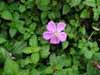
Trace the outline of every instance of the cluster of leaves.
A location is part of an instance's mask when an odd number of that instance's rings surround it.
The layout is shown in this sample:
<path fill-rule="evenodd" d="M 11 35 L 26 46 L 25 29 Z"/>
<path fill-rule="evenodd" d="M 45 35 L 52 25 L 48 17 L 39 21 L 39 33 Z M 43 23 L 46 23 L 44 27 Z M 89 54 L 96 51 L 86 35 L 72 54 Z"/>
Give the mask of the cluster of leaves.
<path fill-rule="evenodd" d="M 92 62 L 100 62 L 100 49 L 99 45 L 100 41 L 99 36 L 100 38 L 100 21 L 99 23 L 100 17 L 99 19 L 100 11 L 100 0 L 0 0 L 0 75 L 98 75 L 100 74 L 100 70 L 96 68 Z M 58 45 L 52 45 L 50 44 L 42 38 L 42 34 L 46 28 L 46 25 L 49 20 L 54 20 L 55 22 L 64 21 L 66 22 L 66 26 L 65 31 L 66 32 L 68 36 L 66 41 Z"/>

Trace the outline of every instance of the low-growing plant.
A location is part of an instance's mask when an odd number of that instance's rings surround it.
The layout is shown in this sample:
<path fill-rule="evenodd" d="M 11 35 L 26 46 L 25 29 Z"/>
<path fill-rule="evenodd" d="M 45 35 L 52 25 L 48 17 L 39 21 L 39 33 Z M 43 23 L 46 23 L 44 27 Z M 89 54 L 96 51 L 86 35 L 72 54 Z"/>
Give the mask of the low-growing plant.
<path fill-rule="evenodd" d="M 100 75 L 100 23 L 100 0 L 0 0 L 0 75 Z"/>

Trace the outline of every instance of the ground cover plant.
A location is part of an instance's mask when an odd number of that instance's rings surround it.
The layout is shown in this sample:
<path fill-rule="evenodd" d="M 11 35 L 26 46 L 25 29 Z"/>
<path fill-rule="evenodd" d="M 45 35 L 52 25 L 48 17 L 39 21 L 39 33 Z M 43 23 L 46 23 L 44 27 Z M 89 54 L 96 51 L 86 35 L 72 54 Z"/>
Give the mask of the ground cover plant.
<path fill-rule="evenodd" d="M 99 18 L 100 12 L 100 0 L 0 0 L 0 75 L 100 75 L 100 16 Z"/>

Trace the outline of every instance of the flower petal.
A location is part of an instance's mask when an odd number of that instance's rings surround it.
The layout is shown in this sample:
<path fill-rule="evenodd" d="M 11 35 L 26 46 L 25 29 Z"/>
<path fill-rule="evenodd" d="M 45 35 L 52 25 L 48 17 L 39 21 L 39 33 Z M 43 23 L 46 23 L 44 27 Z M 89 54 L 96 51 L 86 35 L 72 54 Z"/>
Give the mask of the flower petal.
<path fill-rule="evenodd" d="M 43 33 L 43 37 L 45 40 L 49 40 L 53 35 L 52 32 L 47 31 Z"/>
<path fill-rule="evenodd" d="M 48 22 L 47 29 L 49 31 L 55 32 L 56 30 L 56 23 L 52 22 L 54 21 L 49 21 L 51 22 Z"/>
<path fill-rule="evenodd" d="M 61 32 L 58 37 L 59 40 L 62 41 L 62 42 L 66 40 L 67 36 L 68 35 L 64 32 Z"/>
<path fill-rule="evenodd" d="M 60 32 L 64 30 L 66 24 L 63 22 L 59 22 L 57 25 L 57 31 Z"/>
<path fill-rule="evenodd" d="M 98 63 L 97 68 L 100 69 L 100 65 Z"/>
<path fill-rule="evenodd" d="M 53 44 L 59 44 L 60 42 L 60 40 L 55 36 L 54 36 L 50 39 L 50 43 Z"/>

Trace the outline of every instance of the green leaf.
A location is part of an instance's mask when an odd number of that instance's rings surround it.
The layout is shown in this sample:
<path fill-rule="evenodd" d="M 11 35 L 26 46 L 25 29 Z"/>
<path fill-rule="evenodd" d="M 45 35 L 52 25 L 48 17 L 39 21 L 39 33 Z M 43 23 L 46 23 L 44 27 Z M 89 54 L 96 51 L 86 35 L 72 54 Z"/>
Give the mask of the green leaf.
<path fill-rule="evenodd" d="M 56 68 L 58 69 L 58 70 L 63 68 L 66 64 L 66 60 L 67 60 L 65 56 L 66 55 L 60 55 L 62 56 L 57 56 L 56 60 L 57 60 Z M 62 63 L 62 61 L 63 61 L 63 62 Z"/>
<path fill-rule="evenodd" d="M 66 41 L 62 43 L 62 48 L 65 49 L 68 47 L 68 41 L 67 43 Z"/>
<path fill-rule="evenodd" d="M 56 75 L 67 75 L 66 72 L 66 70 L 59 70 L 61 71 L 57 71 L 53 74 Z"/>
<path fill-rule="evenodd" d="M 79 31 L 80 31 L 82 35 L 86 35 L 86 29 L 84 27 L 80 27 Z"/>
<path fill-rule="evenodd" d="M 0 68 L 0 74 L 3 75 L 3 70 L 4 69 Z"/>
<path fill-rule="evenodd" d="M 6 7 L 6 6 L 5 2 L 2 2 L 1 0 L 0 5 L 0 11 L 4 10 Z"/>
<path fill-rule="evenodd" d="M 2 37 L 0 37 L 0 44 L 2 44 L 6 42 L 6 39 Z"/>
<path fill-rule="evenodd" d="M 13 18 L 11 12 L 9 10 L 5 10 L 1 13 L 1 17 L 6 20 L 12 20 Z"/>
<path fill-rule="evenodd" d="M 80 17 L 83 18 L 89 18 L 89 16 L 90 18 L 89 13 L 87 9 L 85 9 L 81 12 Z"/>
<path fill-rule="evenodd" d="M 35 64 L 37 64 L 39 62 L 40 58 L 40 57 L 39 53 L 33 53 L 31 56 L 31 62 Z"/>
<path fill-rule="evenodd" d="M 39 9 L 45 11 L 47 11 L 49 8 L 49 6 L 48 6 L 50 2 L 50 0 L 36 0 L 36 3 Z"/>
<path fill-rule="evenodd" d="M 14 45 L 13 44 L 13 48 L 12 52 L 16 54 L 20 54 L 24 51 L 23 50 L 26 46 L 26 42 L 24 41 L 16 41 Z"/>
<path fill-rule="evenodd" d="M 71 6 L 72 7 L 76 6 L 80 4 L 81 0 L 71 0 L 70 4 Z"/>
<path fill-rule="evenodd" d="M 48 12 L 42 12 L 40 17 L 43 24 L 45 24 L 47 21 Z"/>
<path fill-rule="evenodd" d="M 8 56 L 8 52 L 4 49 L 6 48 L 0 47 L 0 62 L 4 62 Z"/>
<path fill-rule="evenodd" d="M 40 51 L 40 47 L 27 47 L 23 49 L 23 53 L 28 54 L 35 52 L 39 52 Z"/>
<path fill-rule="evenodd" d="M 87 65 L 87 75 L 99 75 L 100 73 L 100 71 L 99 71 L 93 66 L 94 65 L 89 62 Z"/>
<path fill-rule="evenodd" d="M 99 51 L 98 43 L 95 41 L 96 42 L 92 42 L 88 43 L 91 45 L 89 45 L 91 49 L 92 52 L 94 53 Z"/>
<path fill-rule="evenodd" d="M 29 29 L 33 31 L 31 32 L 35 31 L 37 25 L 34 21 L 34 23 L 30 24 Z"/>
<path fill-rule="evenodd" d="M 47 58 L 48 57 L 50 53 L 49 50 L 49 46 L 47 45 L 48 46 L 43 46 L 41 49 L 40 54 L 41 58 Z"/>
<path fill-rule="evenodd" d="M 71 66 L 71 63 L 72 61 L 70 56 L 67 56 L 65 61 L 66 65 L 67 66 Z"/>
<path fill-rule="evenodd" d="M 51 67 L 47 67 L 43 72 L 46 74 L 52 74 L 53 72 L 53 68 Z"/>
<path fill-rule="evenodd" d="M 96 1 L 98 7 L 99 5 L 100 7 L 100 0 L 96 0 L 97 2 Z"/>
<path fill-rule="evenodd" d="M 66 64 L 66 59 L 65 55 L 55 56 L 57 55 L 53 54 L 51 55 L 49 61 L 50 59 L 50 64 L 51 66 L 55 66 L 57 70 L 58 69 L 59 70 L 63 68 Z M 62 63 L 62 61 L 63 61 L 63 62 Z"/>
<path fill-rule="evenodd" d="M 76 64 L 72 66 L 73 73 L 74 75 L 78 75 L 79 73 L 78 68 L 78 64 L 77 66 Z"/>
<path fill-rule="evenodd" d="M 27 58 L 20 60 L 20 66 L 23 68 L 28 65 L 31 64 L 32 64 L 30 57 L 27 57 Z"/>
<path fill-rule="evenodd" d="M 85 0 L 84 3 L 85 4 L 88 6 L 92 7 L 96 7 L 96 0 Z"/>
<path fill-rule="evenodd" d="M 51 54 L 53 55 L 50 55 L 49 59 L 50 61 L 50 65 L 54 65 L 57 64 L 57 59 L 55 58 L 57 58 L 55 54 Z"/>
<path fill-rule="evenodd" d="M 29 70 L 20 70 L 18 74 L 19 75 L 30 75 L 29 72 Z"/>
<path fill-rule="evenodd" d="M 66 3 L 63 7 L 63 11 L 62 12 L 64 15 L 68 13 L 70 10 L 70 8 Z"/>
<path fill-rule="evenodd" d="M 100 13 L 98 8 L 93 8 L 94 16 L 93 14 L 93 18 L 96 22 L 98 20 Z"/>
<path fill-rule="evenodd" d="M 33 35 L 29 40 L 29 45 L 33 47 L 37 47 L 38 45 L 38 40 L 36 35 Z"/>
<path fill-rule="evenodd" d="M 97 60 L 100 61 L 100 52 L 96 53 L 95 53 L 93 57 L 95 59 L 93 60 Z"/>
<path fill-rule="evenodd" d="M 31 37 L 31 33 L 27 32 L 23 32 L 24 34 L 24 40 L 26 40 L 30 38 Z M 24 31 L 24 28 L 20 29 L 23 31 Z"/>
<path fill-rule="evenodd" d="M 48 16 L 50 20 L 51 19 L 55 19 L 56 17 L 55 12 L 49 12 Z"/>
<path fill-rule="evenodd" d="M 72 68 L 68 68 L 67 70 L 66 68 L 67 74 L 68 75 L 74 75 Z"/>
<path fill-rule="evenodd" d="M 25 6 L 20 4 L 19 6 L 19 10 L 21 13 L 25 11 L 26 9 L 26 7 Z"/>
<path fill-rule="evenodd" d="M 16 62 L 9 58 L 8 58 L 5 63 L 4 68 L 4 75 L 17 75 L 19 71 L 19 66 Z"/>
<path fill-rule="evenodd" d="M 85 49 L 84 55 L 87 59 L 91 59 L 93 55 L 92 51 L 86 50 Z"/>
<path fill-rule="evenodd" d="M 40 72 L 37 70 L 33 68 L 30 72 L 30 75 L 40 75 Z"/>
<path fill-rule="evenodd" d="M 10 28 L 9 33 L 12 38 L 14 37 L 17 32 L 17 30 L 13 28 Z"/>

